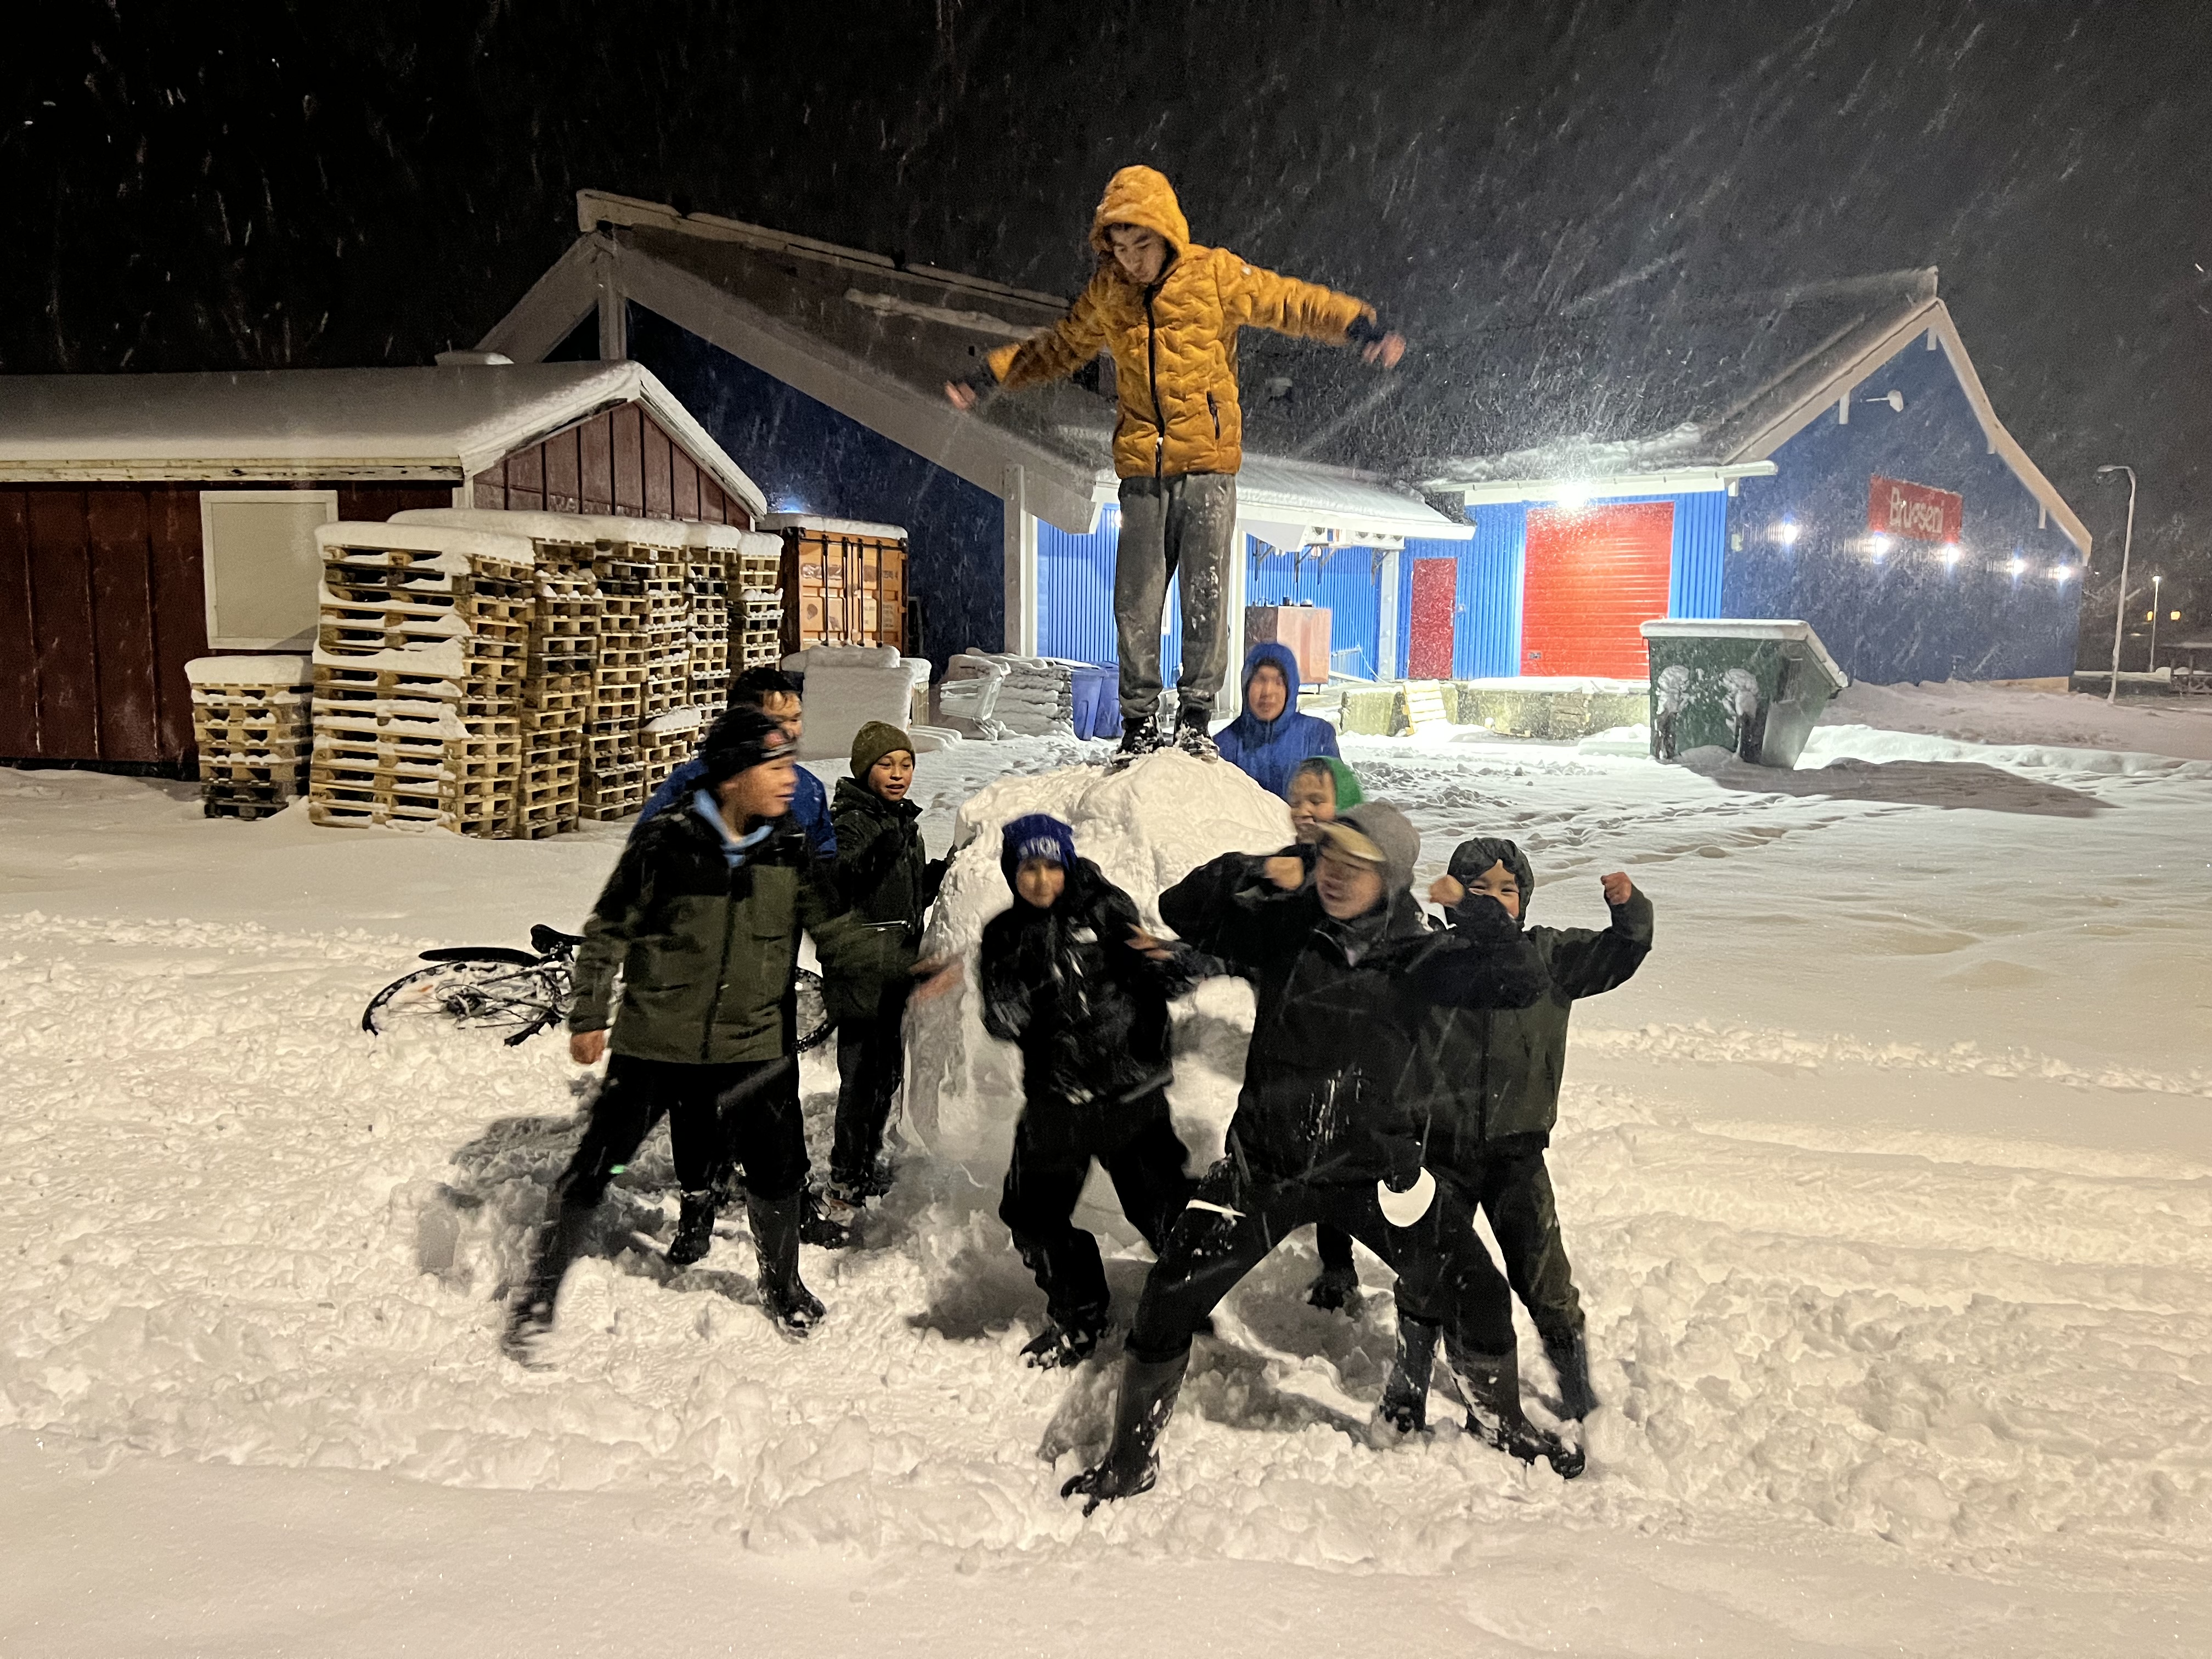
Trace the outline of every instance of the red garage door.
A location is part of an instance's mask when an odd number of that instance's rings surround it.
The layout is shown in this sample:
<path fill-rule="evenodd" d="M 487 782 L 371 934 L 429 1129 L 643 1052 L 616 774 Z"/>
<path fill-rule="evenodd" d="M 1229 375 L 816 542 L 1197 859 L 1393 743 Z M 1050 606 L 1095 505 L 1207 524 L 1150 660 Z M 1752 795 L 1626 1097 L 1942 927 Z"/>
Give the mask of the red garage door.
<path fill-rule="evenodd" d="M 1528 675 L 1587 675 L 1641 680 L 1648 674 L 1648 657 L 1638 624 L 1668 615 L 1674 504 L 1668 501 L 1577 508 L 1532 509 L 1527 523 L 1521 672 Z"/>

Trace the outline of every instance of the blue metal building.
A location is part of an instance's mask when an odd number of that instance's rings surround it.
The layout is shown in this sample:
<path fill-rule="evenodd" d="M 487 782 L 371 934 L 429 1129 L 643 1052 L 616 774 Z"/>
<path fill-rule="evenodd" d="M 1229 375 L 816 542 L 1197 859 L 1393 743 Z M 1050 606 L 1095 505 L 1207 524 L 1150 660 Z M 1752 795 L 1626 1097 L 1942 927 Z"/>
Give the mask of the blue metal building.
<path fill-rule="evenodd" d="M 1817 314 L 1827 337 L 1770 371 L 1748 345 L 1715 379 L 1686 380 L 1674 405 L 1662 376 L 1636 380 L 1640 422 L 1657 436 L 1563 441 L 1436 466 L 1423 481 L 1430 499 L 1455 504 L 1474 523 L 1474 539 L 1451 546 L 1407 542 L 1400 614 L 1413 617 L 1412 568 L 1425 557 L 1457 561 L 1452 672 L 1461 677 L 1593 672 L 1578 662 L 1532 663 L 1523 616 L 1539 580 L 1528 569 L 1532 515 L 1596 518 L 1632 503 L 1667 503 L 1673 522 L 1663 559 L 1664 616 L 1800 618 L 1811 623 L 1839 664 L 1856 678 L 1880 683 L 1946 679 L 2060 681 L 2073 668 L 2081 587 L 2092 544 L 2087 530 L 1997 419 L 1929 270 L 1832 288 L 1814 297 L 1850 301 L 1840 321 L 1832 307 Z M 1753 309 L 1684 330 L 1710 358 L 1731 359 L 1722 325 L 1775 331 L 1777 313 Z"/>

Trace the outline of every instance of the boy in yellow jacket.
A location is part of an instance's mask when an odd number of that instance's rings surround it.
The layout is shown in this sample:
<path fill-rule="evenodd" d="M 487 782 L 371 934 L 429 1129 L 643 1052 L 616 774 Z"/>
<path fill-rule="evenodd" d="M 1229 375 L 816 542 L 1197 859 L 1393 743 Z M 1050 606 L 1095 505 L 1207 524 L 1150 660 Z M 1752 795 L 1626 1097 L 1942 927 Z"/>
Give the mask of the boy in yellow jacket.
<path fill-rule="evenodd" d="M 1090 240 L 1100 256 L 1098 271 L 1059 322 L 1025 342 L 997 349 L 972 378 L 945 386 L 955 405 L 969 410 L 985 392 L 1040 384 L 1072 374 L 1105 349 L 1115 357 L 1119 409 L 1113 449 L 1122 507 L 1115 587 L 1125 757 L 1176 745 L 1211 758 L 1210 715 L 1226 670 L 1225 581 L 1235 541 L 1242 418 L 1236 371 L 1237 330 L 1253 325 L 1334 344 L 1359 344 L 1367 361 L 1394 367 L 1406 345 L 1364 301 L 1253 266 L 1229 251 L 1195 245 L 1169 180 L 1154 168 L 1132 165 L 1115 173 L 1095 213 Z M 1171 740 L 1158 730 L 1161 629 L 1168 581 L 1182 571 L 1184 634 L 1176 732 Z"/>

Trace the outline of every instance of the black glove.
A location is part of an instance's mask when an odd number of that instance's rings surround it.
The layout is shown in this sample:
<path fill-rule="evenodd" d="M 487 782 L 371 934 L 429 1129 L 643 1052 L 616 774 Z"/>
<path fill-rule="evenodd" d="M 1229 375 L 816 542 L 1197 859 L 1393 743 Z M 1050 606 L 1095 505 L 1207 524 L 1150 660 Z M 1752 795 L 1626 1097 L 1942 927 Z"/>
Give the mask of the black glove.
<path fill-rule="evenodd" d="M 1464 935 L 1479 942 L 1500 943 L 1510 940 L 1522 930 L 1518 919 L 1499 901 L 1482 894 L 1470 893 L 1449 912 L 1455 929 Z"/>
<path fill-rule="evenodd" d="M 1393 331 L 1389 324 L 1378 315 L 1370 319 L 1363 313 L 1347 326 L 1346 332 L 1348 343 L 1362 347 L 1380 342 Z"/>

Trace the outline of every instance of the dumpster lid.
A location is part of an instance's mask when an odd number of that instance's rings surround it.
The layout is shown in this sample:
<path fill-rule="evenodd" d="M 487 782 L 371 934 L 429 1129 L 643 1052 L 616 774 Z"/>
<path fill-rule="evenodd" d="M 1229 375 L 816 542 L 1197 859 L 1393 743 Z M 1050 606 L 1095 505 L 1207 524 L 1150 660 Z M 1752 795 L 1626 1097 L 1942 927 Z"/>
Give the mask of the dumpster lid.
<path fill-rule="evenodd" d="M 1800 641 L 1806 645 L 1840 689 L 1850 686 L 1850 679 L 1829 654 L 1809 623 L 1801 619 L 1747 618 L 1658 618 L 1642 623 L 1639 631 L 1644 638 L 1723 638 Z"/>

